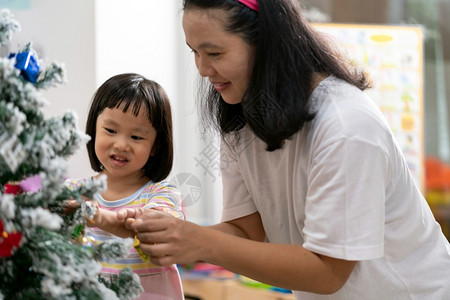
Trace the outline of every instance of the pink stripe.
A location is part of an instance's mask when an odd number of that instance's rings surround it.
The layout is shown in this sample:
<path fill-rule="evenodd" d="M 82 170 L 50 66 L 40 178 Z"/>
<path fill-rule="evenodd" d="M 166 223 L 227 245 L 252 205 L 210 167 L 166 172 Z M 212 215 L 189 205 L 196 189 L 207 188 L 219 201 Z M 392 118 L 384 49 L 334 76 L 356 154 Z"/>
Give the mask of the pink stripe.
<path fill-rule="evenodd" d="M 111 274 L 117 274 L 121 271 L 120 270 L 112 268 L 105 268 L 103 267 L 101 271 L 102 273 Z"/>
<path fill-rule="evenodd" d="M 257 0 L 237 0 L 240 2 L 253 10 L 258 11 L 259 11 L 259 6 Z"/>
<path fill-rule="evenodd" d="M 148 275 L 156 273 L 161 273 L 166 271 L 170 269 L 170 266 L 166 266 L 166 267 L 153 268 L 147 269 L 143 269 L 133 270 L 133 272 L 137 274 L 142 276 L 144 275 Z"/>

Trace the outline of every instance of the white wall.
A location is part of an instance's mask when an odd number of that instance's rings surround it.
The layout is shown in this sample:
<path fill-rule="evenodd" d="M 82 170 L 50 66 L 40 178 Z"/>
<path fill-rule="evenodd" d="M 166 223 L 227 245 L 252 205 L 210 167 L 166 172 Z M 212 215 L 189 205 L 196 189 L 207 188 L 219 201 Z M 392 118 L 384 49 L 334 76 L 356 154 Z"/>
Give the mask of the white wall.
<path fill-rule="evenodd" d="M 84 130 L 84 125 L 86 118 L 87 103 L 95 89 L 95 47 L 94 24 L 95 15 L 94 2 L 90 0 L 79 0 L 75 1 L 63 0 L 31 0 L 29 9 L 21 10 L 12 10 L 13 15 L 19 22 L 22 28 L 20 32 L 15 34 L 9 48 L 12 53 L 24 46 L 27 42 L 31 42 L 39 57 L 42 61 L 42 67 L 53 61 L 63 62 L 66 67 L 68 84 L 61 85 L 43 92 L 44 96 L 50 103 L 45 115 L 52 116 L 57 116 L 68 110 L 74 110 L 79 116 L 80 130 Z M 75 177 L 85 176 L 91 172 L 85 146 L 81 148 L 68 162 L 68 176 Z"/>
<path fill-rule="evenodd" d="M 180 1 L 134 0 L 130 1 L 114 0 L 96 0 L 96 7 L 96 85 L 99 85 L 112 75 L 124 72 L 137 72 L 161 84 L 167 92 L 172 104 L 174 129 L 175 153 L 174 169 L 168 178 L 182 185 L 180 189 L 185 198 L 187 214 L 189 219 L 202 223 L 210 223 L 219 218 L 221 202 L 219 198 L 221 194 L 220 178 L 213 176 L 198 165 L 198 160 L 203 157 L 201 153 L 207 146 L 200 139 L 197 114 L 194 98 L 194 83 L 197 72 L 194 65 L 192 55 L 185 43 L 181 25 L 181 18 Z M 201 199 L 196 199 L 196 191 L 203 193 Z M 189 178 L 197 178 L 199 182 L 189 182 Z"/>
<path fill-rule="evenodd" d="M 180 189 L 187 205 L 186 210 L 188 219 L 203 224 L 213 223 L 219 219 L 221 207 L 221 179 L 217 170 L 218 160 L 218 153 L 213 153 L 206 157 L 204 150 L 212 149 L 200 139 L 197 112 L 194 99 L 194 84 L 198 75 L 194 65 L 192 55 L 185 43 L 181 25 L 181 1 L 135 0 L 76 0 L 30 0 L 30 8 L 25 10 L 11 10 L 22 26 L 22 31 L 14 37 L 11 48 L 33 41 L 33 47 L 44 62 L 55 60 L 66 63 L 68 84 L 50 90 L 44 94 L 51 104 L 45 113 L 49 115 L 59 115 L 67 109 L 75 110 L 79 117 L 79 128 L 84 131 L 89 103 L 96 88 L 112 75 L 125 72 L 136 72 L 158 82 L 163 86 L 171 100 L 173 112 L 175 155 L 174 167 L 169 178 L 182 185 Z M 68 162 L 68 177 L 86 177 L 94 174 L 90 167 L 85 147 L 81 148 Z M 206 170 L 205 165 L 215 170 Z"/>

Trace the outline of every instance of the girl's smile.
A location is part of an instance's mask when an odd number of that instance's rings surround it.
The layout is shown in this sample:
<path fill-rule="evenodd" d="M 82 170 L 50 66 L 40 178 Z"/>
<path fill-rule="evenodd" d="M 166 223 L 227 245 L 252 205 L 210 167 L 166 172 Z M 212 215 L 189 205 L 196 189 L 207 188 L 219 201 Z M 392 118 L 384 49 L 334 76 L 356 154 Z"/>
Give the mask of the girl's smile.
<path fill-rule="evenodd" d="M 125 157 L 123 157 L 116 155 L 112 155 L 109 157 L 111 157 L 113 164 L 117 166 L 117 167 L 121 167 L 125 165 L 128 161 Z"/>
<path fill-rule="evenodd" d="M 103 172 L 108 175 L 108 178 L 113 177 L 142 178 L 142 170 L 151 154 L 152 149 L 157 133 L 149 121 L 147 110 L 142 107 L 136 117 L 130 107 L 126 112 L 122 112 L 122 107 L 111 109 L 107 108 L 98 116 L 95 143 L 95 149 L 99 160 L 104 168 Z"/>

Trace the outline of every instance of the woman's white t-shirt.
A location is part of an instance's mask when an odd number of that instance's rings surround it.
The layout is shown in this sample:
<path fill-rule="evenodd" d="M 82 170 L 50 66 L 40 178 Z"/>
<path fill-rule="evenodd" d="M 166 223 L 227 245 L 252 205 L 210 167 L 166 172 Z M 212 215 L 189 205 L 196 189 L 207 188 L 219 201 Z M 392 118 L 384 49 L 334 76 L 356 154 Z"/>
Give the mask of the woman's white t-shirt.
<path fill-rule="evenodd" d="M 450 246 L 408 170 L 407 164 L 389 128 L 377 106 L 360 90 L 330 75 L 318 85 L 311 97 L 311 109 L 316 112 L 316 118 L 284 144 L 283 148 L 272 152 L 265 151 L 266 145 L 246 126 L 241 130 L 238 142 L 221 143 L 221 164 L 224 192 L 224 206 L 222 220 L 227 221 L 251 214 L 258 211 L 261 216 L 268 241 L 272 243 L 298 244 L 315 253 L 341 259 L 359 261 L 345 285 L 335 294 L 326 296 L 294 291 L 295 296 L 299 299 L 450 299 Z"/>

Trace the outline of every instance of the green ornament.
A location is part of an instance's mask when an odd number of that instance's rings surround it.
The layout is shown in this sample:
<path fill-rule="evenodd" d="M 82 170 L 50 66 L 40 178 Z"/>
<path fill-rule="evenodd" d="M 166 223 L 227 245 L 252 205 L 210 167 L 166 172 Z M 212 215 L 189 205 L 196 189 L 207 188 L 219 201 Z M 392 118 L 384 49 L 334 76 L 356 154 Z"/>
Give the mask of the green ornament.
<path fill-rule="evenodd" d="M 76 226 L 73 231 L 72 236 L 73 239 L 76 239 L 82 235 L 84 231 L 84 224 L 80 224 Z"/>

